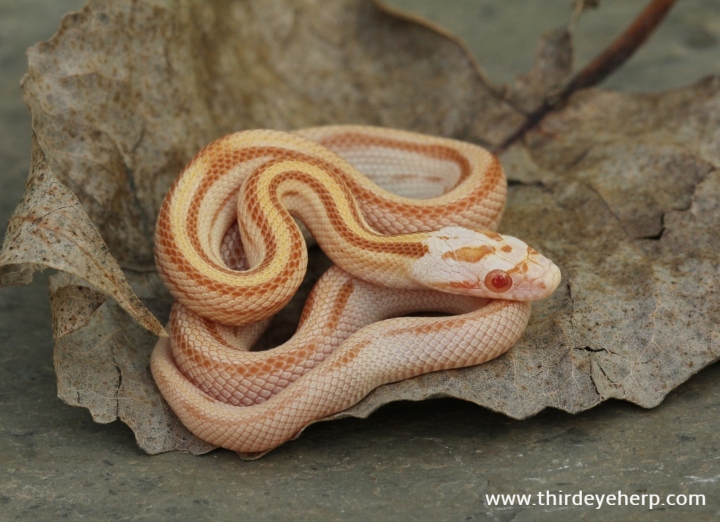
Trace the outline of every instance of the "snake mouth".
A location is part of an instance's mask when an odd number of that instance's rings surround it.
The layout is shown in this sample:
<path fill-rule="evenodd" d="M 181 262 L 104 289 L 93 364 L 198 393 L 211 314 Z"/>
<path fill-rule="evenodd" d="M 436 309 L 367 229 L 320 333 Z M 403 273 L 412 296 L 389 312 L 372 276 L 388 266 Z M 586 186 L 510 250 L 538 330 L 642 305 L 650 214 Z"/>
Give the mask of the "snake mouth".
<path fill-rule="evenodd" d="M 562 278 L 560 270 L 555 264 L 545 258 L 546 264 L 543 271 L 535 277 L 520 277 L 514 281 L 512 288 L 505 293 L 499 293 L 492 297 L 518 301 L 535 301 L 544 299 L 549 297 L 553 294 L 560 284 Z"/>
<path fill-rule="evenodd" d="M 549 266 L 543 277 L 532 281 L 532 290 L 535 294 L 535 299 L 540 300 L 551 296 L 559 286 L 562 279 L 560 269 L 554 263 L 547 261 L 549 262 Z"/>
<path fill-rule="evenodd" d="M 562 280 L 562 275 L 560 270 L 558 266 L 552 263 L 550 276 L 551 279 L 548 286 L 549 294 L 552 294 L 559 286 Z"/>
<path fill-rule="evenodd" d="M 518 284 L 515 290 L 519 293 L 527 296 L 526 300 L 539 300 L 544 299 L 552 295 L 560 285 L 562 278 L 561 272 L 558 266 L 551 260 L 536 251 L 535 250 L 529 258 L 529 262 L 536 267 L 533 271 L 534 277 L 530 276 L 523 282 Z"/>

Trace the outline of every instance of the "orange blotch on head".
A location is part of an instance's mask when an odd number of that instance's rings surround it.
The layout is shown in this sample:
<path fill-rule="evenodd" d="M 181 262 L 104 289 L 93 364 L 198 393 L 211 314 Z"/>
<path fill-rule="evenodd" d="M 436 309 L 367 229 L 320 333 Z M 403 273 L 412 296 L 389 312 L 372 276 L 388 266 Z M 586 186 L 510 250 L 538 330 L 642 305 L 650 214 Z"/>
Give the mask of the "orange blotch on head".
<path fill-rule="evenodd" d="M 477 287 L 476 283 L 473 281 L 462 281 L 460 282 L 450 282 L 449 285 L 451 288 L 462 289 L 472 289 Z"/>
<path fill-rule="evenodd" d="M 506 245 L 501 248 L 501 250 L 504 252 L 509 253 L 513 251 L 512 247 L 510 245 Z"/>
<path fill-rule="evenodd" d="M 432 286 L 439 289 L 458 290 L 477 289 L 477 284 L 473 281 L 452 281 L 444 283 L 436 283 Z"/>
<path fill-rule="evenodd" d="M 479 247 L 463 247 L 457 250 L 447 252 L 442 255 L 442 259 L 452 259 L 465 262 L 476 263 L 488 255 L 493 254 L 496 250 L 488 245 L 484 245 Z"/>

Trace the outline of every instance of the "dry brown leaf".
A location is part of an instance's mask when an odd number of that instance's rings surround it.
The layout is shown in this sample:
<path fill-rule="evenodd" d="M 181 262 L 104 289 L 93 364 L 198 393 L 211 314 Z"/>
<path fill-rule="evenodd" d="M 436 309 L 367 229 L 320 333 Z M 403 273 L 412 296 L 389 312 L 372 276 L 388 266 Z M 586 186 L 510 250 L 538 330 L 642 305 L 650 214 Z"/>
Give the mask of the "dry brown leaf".
<path fill-rule="evenodd" d="M 545 98 L 558 91 L 572 74 L 573 60 L 572 35 L 569 29 L 563 27 L 550 31 L 542 37 L 536 54 L 535 65 L 528 73 L 518 76 L 513 87 L 505 96 L 507 100 L 524 113 L 528 114 L 541 105 Z"/>
<path fill-rule="evenodd" d="M 159 394 L 149 371 L 149 356 L 157 338 L 124 313 L 114 300 L 89 287 L 76 277 L 61 273 L 52 277 L 50 283 L 51 309 L 53 317 L 54 355 L 55 368 L 58 376 L 58 396 L 68 404 L 88 408 L 96 422 L 106 423 L 121 419 L 135 432 L 138 444 L 144 451 L 153 454 L 171 450 L 179 450 L 199 454 L 209 451 L 215 447 L 198 439 L 182 425 Z"/>
<path fill-rule="evenodd" d="M 145 327 L 156 335 L 166 335 L 161 325 L 137 297 L 126 281 L 124 274 L 107 249 L 96 228 L 83 210 L 77 197 L 53 174 L 37 141 L 33 138 L 32 170 L 27 182 L 25 195 L 10 219 L 0 255 L 0 286 L 26 284 L 30 282 L 34 271 L 48 267 L 54 268 L 83 278 L 100 290 L 112 296 Z"/>
<path fill-rule="evenodd" d="M 153 222 L 165 192 L 185 162 L 207 142 L 231 131 L 256 127 L 287 129 L 327 123 L 364 123 L 391 126 L 497 145 L 522 124 L 523 94 L 536 101 L 567 75 L 570 41 L 564 36 L 548 40 L 533 72 L 519 81 L 509 103 L 499 96 L 458 41 L 442 31 L 364 0 L 232 2 L 91 1 L 83 11 L 66 17 L 55 38 L 32 48 L 24 89 L 37 141 L 25 199 L 14 215 L 0 255 L 1 284 L 27 283 L 33 270 L 49 265 L 63 271 L 50 282 L 59 392 L 65 402 L 89 408 L 98 423 L 121 419 L 133 428 L 141 448 L 151 453 L 178 449 L 198 454 L 213 449 L 183 429 L 156 390 L 147 365 L 156 338 L 132 319 L 158 334 L 160 325 L 150 312 L 165 321 L 170 301 L 155 271 L 152 256 Z M 502 157 L 512 185 L 502 230 L 524 238 L 560 264 L 565 282 L 553 298 L 534 306 L 530 324 L 520 343 L 502 358 L 474 368 L 430 374 L 377 389 L 356 406 L 335 416 L 366 416 L 388 401 L 446 396 L 463 398 L 520 419 L 549 406 L 578 413 L 613 396 L 647 407 L 657 405 L 669 391 L 720 356 L 720 309 L 717 230 L 720 223 L 720 80 L 714 77 L 692 87 L 659 95 L 633 95 L 595 90 L 583 92 Z M 303 293 L 276 322 L 274 343 L 289 335 Z M 313 254 L 315 278 L 328 262 Z"/>

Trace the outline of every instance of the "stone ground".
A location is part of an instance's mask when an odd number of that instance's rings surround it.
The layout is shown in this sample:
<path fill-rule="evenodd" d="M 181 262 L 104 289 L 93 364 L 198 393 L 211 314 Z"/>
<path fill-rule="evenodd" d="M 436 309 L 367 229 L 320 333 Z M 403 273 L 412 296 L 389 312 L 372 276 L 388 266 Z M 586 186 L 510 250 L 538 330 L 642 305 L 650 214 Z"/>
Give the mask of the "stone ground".
<path fill-rule="evenodd" d="M 38 276 L 34 285 L 0 291 L 0 520 L 198 520 L 303 518 L 329 520 L 674 520 L 679 519 L 706 520 L 720 518 L 720 365 L 711 366 L 671 393 L 661 406 L 649 411 L 615 400 L 576 416 L 548 410 L 526 421 L 516 421 L 461 401 L 443 400 L 388 405 L 366 420 L 346 420 L 312 426 L 297 440 L 255 462 L 241 462 L 232 452 L 218 451 L 199 458 L 175 453 L 149 457 L 136 448 L 131 431 L 123 424 L 95 425 L 86 410 L 69 407 L 56 398 L 46 277 Z M 63 13 L 81 7 L 82 0 L 0 0 L 0 223 L 5 224 L 22 193 L 30 155 L 30 123 L 18 83 L 26 67 L 24 48 L 53 34 Z M 570 0 L 539 0 L 501 3 L 488 0 L 393 0 L 396 5 L 412 6 L 463 35 L 493 78 L 505 82 L 531 64 L 536 37 L 566 18 Z M 659 89 L 687 84 L 720 67 L 720 8 L 716 0 L 687 0 L 680 2 L 656 37 L 606 85 L 625 90 Z M 561 506 L 495 507 L 488 505 L 485 494 L 531 494 L 535 505 L 543 492 L 637 494 L 705 494 L 705 507 L 660 506 L 590 507 Z M 645 1 L 606 0 L 599 11 L 589 13 L 578 30 L 579 60 L 583 64 L 625 24 Z"/>

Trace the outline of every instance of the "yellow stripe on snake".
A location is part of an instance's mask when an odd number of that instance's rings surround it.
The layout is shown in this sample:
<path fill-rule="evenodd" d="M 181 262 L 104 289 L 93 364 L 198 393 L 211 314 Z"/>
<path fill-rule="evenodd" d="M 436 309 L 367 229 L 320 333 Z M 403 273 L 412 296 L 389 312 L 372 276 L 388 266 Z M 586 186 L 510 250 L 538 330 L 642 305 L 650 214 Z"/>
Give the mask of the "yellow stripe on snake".
<path fill-rule="evenodd" d="M 160 275 L 176 300 L 171 313 L 169 339 L 161 339 L 153 352 L 150 368 L 161 392 L 185 426 L 204 441 L 240 452 L 267 451 L 294 437 L 307 423 L 351 407 L 376 387 L 429 372 L 479 364 L 506 352 L 520 337 L 529 319 L 530 301 L 549 297 L 561 282 L 559 268 L 519 239 L 494 233 L 505 205 L 506 182 L 498 160 L 488 151 L 468 143 L 402 131 L 361 126 L 327 126 L 288 133 L 264 130 L 239 132 L 214 141 L 194 157 L 176 180 L 162 205 L 156 228 L 156 259 Z M 286 344 L 265 352 L 249 351 L 274 314 L 288 302 L 302 281 L 307 264 L 307 249 L 294 217 L 302 221 L 335 265 L 317 283 L 307 301 L 296 335 Z M 399 317 L 421 310 L 456 314 L 448 317 Z"/>

